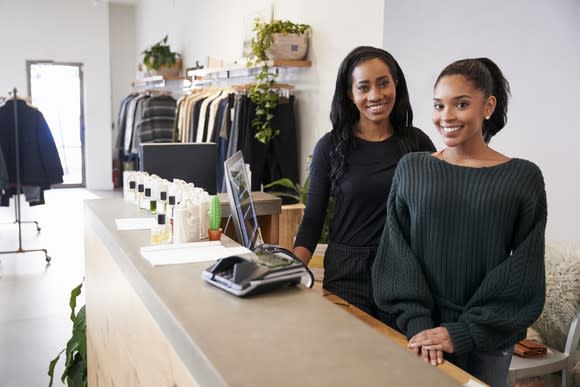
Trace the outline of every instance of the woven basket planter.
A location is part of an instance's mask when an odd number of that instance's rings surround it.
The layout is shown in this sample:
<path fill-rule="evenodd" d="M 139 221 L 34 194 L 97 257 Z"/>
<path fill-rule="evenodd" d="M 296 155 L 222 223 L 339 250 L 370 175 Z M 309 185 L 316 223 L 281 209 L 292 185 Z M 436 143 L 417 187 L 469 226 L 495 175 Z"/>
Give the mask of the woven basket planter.
<path fill-rule="evenodd" d="M 288 34 L 282 33 L 274 33 L 272 43 L 266 52 L 267 55 L 270 60 L 300 60 L 305 58 L 308 50 L 308 36 L 305 34 L 298 34 L 292 33 Z"/>
<path fill-rule="evenodd" d="M 150 75 L 161 75 L 165 77 L 176 77 L 180 75 L 182 66 L 182 62 L 181 58 L 177 58 L 176 63 L 172 66 L 161 66 L 159 69 L 155 70 L 151 70 L 149 71 Z"/>

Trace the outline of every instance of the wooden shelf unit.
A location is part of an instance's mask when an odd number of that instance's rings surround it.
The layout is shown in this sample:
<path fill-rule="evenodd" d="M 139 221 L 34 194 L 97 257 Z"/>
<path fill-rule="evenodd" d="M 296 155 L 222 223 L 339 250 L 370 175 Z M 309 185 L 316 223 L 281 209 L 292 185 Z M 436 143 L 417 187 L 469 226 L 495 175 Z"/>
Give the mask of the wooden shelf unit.
<path fill-rule="evenodd" d="M 262 66 L 248 66 L 237 64 L 236 65 L 212 68 L 206 68 L 190 70 L 186 74 L 191 78 L 193 83 L 198 82 L 205 82 L 213 80 L 227 79 L 234 78 L 253 77 L 260 71 Z M 313 63 L 309 60 L 274 60 L 267 62 L 268 66 L 276 69 L 276 71 L 282 68 L 296 68 L 311 67 Z"/>
<path fill-rule="evenodd" d="M 133 81 L 132 84 L 133 88 L 166 87 L 170 84 L 174 84 L 180 86 L 188 86 L 191 82 L 191 78 L 182 76 L 167 76 L 158 75 L 146 77 L 142 79 Z"/>

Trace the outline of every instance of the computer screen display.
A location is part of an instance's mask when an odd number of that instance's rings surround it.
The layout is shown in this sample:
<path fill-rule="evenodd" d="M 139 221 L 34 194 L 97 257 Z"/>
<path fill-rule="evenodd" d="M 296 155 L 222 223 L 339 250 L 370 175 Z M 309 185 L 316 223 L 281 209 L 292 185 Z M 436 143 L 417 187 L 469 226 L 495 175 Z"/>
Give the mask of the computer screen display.
<path fill-rule="evenodd" d="M 251 195 L 251 185 L 248 179 L 244 160 L 241 151 L 239 151 L 224 162 L 224 167 L 225 177 L 230 209 L 233 223 L 240 243 L 249 249 L 253 249 L 255 246 L 263 243 L 260 232 L 254 204 Z"/>
<path fill-rule="evenodd" d="M 213 143 L 143 143 L 140 149 L 140 170 L 145 171 L 151 174 L 155 174 L 163 178 L 170 180 L 177 178 L 193 184 L 204 189 L 210 194 L 216 194 L 217 190 L 217 161 L 218 157 L 217 148 L 217 144 Z"/>

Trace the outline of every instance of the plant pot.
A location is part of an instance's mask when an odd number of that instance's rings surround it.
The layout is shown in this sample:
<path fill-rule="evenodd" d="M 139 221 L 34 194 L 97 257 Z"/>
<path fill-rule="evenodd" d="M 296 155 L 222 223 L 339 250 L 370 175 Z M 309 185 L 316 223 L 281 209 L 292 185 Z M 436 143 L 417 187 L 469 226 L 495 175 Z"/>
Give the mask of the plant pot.
<path fill-rule="evenodd" d="M 182 60 L 178 57 L 175 64 L 171 66 L 162 66 L 158 69 L 154 70 L 153 69 L 149 71 L 151 75 L 161 75 L 165 77 L 176 77 L 180 75 L 181 71 L 182 64 Z"/>
<path fill-rule="evenodd" d="M 217 241 L 221 240 L 222 232 L 223 232 L 222 228 L 220 228 L 216 230 L 210 229 L 208 229 L 208 236 L 210 241 Z"/>
<path fill-rule="evenodd" d="M 270 60 L 300 60 L 305 58 L 308 48 L 308 34 L 284 33 L 276 33 L 272 35 L 273 39 L 270 47 L 266 50 L 266 54 Z"/>

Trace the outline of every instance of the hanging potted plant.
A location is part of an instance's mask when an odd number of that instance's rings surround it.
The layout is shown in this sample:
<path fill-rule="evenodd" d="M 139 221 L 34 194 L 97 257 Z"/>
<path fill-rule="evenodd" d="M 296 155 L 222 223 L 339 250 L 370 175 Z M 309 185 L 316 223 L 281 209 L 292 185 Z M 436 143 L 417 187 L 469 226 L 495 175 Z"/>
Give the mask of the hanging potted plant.
<path fill-rule="evenodd" d="M 143 62 L 149 73 L 153 75 L 174 76 L 178 76 L 181 70 L 181 59 L 180 54 L 171 51 L 169 44 L 167 44 L 168 36 L 166 35 L 163 39 L 148 48 L 141 53 L 144 55 Z"/>
<path fill-rule="evenodd" d="M 305 58 L 308 47 L 308 37 L 310 30 L 310 26 L 306 24 L 297 24 L 287 20 L 273 20 L 269 22 L 264 22 L 259 18 L 255 18 L 253 30 L 254 34 L 250 44 L 251 51 L 248 60 L 248 66 L 261 66 L 261 70 L 256 76 L 256 82 L 249 90 L 249 97 L 256 106 L 256 118 L 252 121 L 252 125 L 256 130 L 255 138 L 262 143 L 267 143 L 274 137 L 279 134 L 279 129 L 273 128 L 272 123 L 274 116 L 273 112 L 279 101 L 279 97 L 274 87 L 278 72 L 271 70 L 268 61 L 276 59 L 283 60 L 296 60 Z"/>

